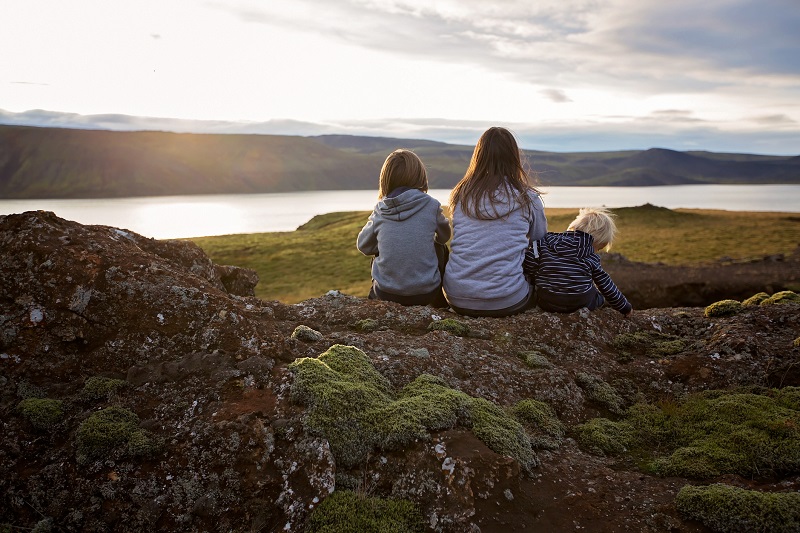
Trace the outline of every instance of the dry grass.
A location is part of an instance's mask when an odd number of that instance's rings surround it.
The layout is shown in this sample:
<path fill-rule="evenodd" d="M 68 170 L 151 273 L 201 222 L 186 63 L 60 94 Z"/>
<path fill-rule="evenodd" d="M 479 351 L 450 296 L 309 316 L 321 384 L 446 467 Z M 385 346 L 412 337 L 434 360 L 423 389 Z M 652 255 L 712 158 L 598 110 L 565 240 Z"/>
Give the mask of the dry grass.
<path fill-rule="evenodd" d="M 262 299 L 293 303 L 322 295 L 334 289 L 350 295 L 367 296 L 370 284 L 370 258 L 363 256 L 355 247 L 356 236 L 367 219 L 368 211 L 320 215 L 294 232 L 235 235 L 192 239 L 217 263 L 241 266 L 257 270 L 260 280 L 255 293 Z M 673 265 L 694 265 L 729 257 L 736 260 L 752 259 L 774 254 L 791 254 L 800 244 L 800 215 L 788 213 L 680 209 L 672 210 L 652 206 L 612 209 L 616 215 L 619 234 L 612 250 L 638 262 L 661 262 Z M 555 208 L 547 210 L 549 230 L 563 232 L 577 213 L 578 209 Z"/>

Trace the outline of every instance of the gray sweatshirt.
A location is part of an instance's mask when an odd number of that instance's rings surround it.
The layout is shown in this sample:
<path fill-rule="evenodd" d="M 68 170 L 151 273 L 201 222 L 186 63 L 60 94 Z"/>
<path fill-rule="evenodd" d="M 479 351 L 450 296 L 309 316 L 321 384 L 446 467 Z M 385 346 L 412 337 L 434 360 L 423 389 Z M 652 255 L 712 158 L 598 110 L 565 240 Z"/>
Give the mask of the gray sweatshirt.
<path fill-rule="evenodd" d="M 441 282 L 434 242 L 447 243 L 452 231 L 439 202 L 429 195 L 417 189 L 409 189 L 392 198 L 388 196 L 379 201 L 357 238 L 357 247 L 363 254 L 376 256 L 372 265 L 372 277 L 380 290 L 394 294 L 406 296 L 425 294 L 436 290 Z"/>
<path fill-rule="evenodd" d="M 450 245 L 450 255 L 445 274 L 443 287 L 449 304 L 471 310 L 499 310 L 518 304 L 527 296 L 530 286 L 523 273 L 522 264 L 530 242 L 541 238 L 547 233 L 547 223 L 541 198 L 533 190 L 529 191 L 533 208 L 530 212 L 512 198 L 508 198 L 504 191 L 498 190 L 496 194 L 499 200 L 495 205 L 500 217 L 492 220 L 482 220 L 468 217 L 458 204 L 453 214 L 453 238 Z M 493 213 L 492 208 L 486 200 L 482 211 Z"/>

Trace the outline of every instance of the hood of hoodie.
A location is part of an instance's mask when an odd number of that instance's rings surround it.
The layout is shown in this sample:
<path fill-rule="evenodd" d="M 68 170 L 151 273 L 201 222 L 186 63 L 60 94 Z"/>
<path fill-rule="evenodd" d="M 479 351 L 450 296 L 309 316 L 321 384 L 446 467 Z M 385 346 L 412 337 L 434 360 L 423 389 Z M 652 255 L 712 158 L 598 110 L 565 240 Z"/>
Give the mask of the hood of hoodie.
<path fill-rule="evenodd" d="M 390 220 L 400 221 L 408 219 L 434 200 L 431 196 L 417 189 L 409 189 L 395 196 L 388 196 L 383 198 L 378 205 L 378 210 L 381 216 Z"/>
<path fill-rule="evenodd" d="M 586 258 L 595 253 L 593 239 L 591 235 L 582 231 L 568 231 L 561 233 L 547 233 L 542 240 L 544 245 L 554 254 L 566 257 Z"/>

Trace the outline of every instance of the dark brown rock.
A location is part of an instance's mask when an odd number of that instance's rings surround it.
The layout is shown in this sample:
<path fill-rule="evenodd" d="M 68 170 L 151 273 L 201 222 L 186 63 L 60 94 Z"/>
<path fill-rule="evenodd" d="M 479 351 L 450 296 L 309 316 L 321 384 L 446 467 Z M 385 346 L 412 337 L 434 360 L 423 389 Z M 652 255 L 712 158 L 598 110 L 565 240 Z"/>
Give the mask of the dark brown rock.
<path fill-rule="evenodd" d="M 428 531 L 706 531 L 678 515 L 672 499 L 687 480 L 646 475 L 634 465 L 591 454 L 578 447 L 571 432 L 575 425 L 638 401 L 660 402 L 699 390 L 747 385 L 772 386 L 800 385 L 800 349 L 792 344 L 800 335 L 800 306 L 791 304 L 751 307 L 732 317 L 708 319 L 700 307 L 637 310 L 629 320 L 610 309 L 561 315 L 532 310 L 506 319 L 462 318 L 448 311 L 361 299 L 334 292 L 293 306 L 235 295 L 200 249 L 181 241 L 155 241 L 115 228 L 79 225 L 44 211 L 0 217 L 0 491 L 5 497 L 0 523 L 28 529 L 46 519 L 62 531 L 227 530 L 301 531 L 310 511 L 335 489 L 350 486 L 373 496 L 409 498 L 421 507 Z M 293 375 L 286 367 L 298 357 L 316 357 L 333 343 L 359 347 L 396 391 L 424 373 L 440 377 L 452 388 L 507 408 L 526 398 L 547 402 L 567 429 L 563 439 L 536 450 L 539 465 L 527 475 L 514 459 L 496 454 L 463 425 L 435 432 L 399 450 L 374 449 L 365 462 L 349 469 L 338 468 L 327 439 L 307 429 L 304 408 L 290 400 Z M 140 429 L 160 445 L 139 456 L 115 448 L 100 458 L 81 463 L 76 452 L 77 431 L 90 414 L 115 405 L 136 414 Z M 50 432 L 37 431 L 15 409 L 20 400 L 33 394 L 63 401 L 65 418 Z M 621 334 L 659 334 L 682 341 L 680 350 L 658 356 L 642 350 L 623 358 L 615 341 Z M 80 395 L 87 377 L 124 375 L 128 385 L 110 397 L 87 401 Z M 796 477 L 747 481 L 766 490 L 798 490 L 800 482 Z M 470 326 L 467 336 L 429 328 L 431 321 L 450 317 Z M 593 393 L 582 374 L 615 387 L 614 404 Z M 300 323 L 321 333 L 324 339 L 307 344 L 290 337 Z M 375 320 L 376 328 L 356 328 L 365 319 Z"/>

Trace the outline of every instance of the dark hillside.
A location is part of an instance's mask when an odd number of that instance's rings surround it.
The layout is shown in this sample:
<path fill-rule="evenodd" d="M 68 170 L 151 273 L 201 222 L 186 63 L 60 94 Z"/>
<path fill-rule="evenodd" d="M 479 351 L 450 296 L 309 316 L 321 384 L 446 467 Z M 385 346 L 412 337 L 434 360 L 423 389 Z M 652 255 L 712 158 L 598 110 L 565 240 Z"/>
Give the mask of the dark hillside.
<path fill-rule="evenodd" d="M 88 198 L 221 193 L 259 193 L 316 190 L 375 189 L 383 159 L 393 150 L 403 147 L 416 151 L 427 165 L 430 188 L 451 188 L 462 177 L 469 163 L 473 147 L 432 141 L 336 135 L 314 137 L 229 134 L 179 134 L 164 132 L 120 132 L 10 126 L 0 126 L 0 198 Z M 585 153 L 554 153 L 526 150 L 527 161 L 545 186 L 638 186 L 698 183 L 738 184 L 800 183 L 800 158 L 743 154 L 719 154 L 652 149 L 644 151 L 628 151 Z"/>
<path fill-rule="evenodd" d="M 138 196 L 181 194 L 250 193 L 324 189 L 361 189 L 373 187 L 378 163 L 374 158 L 343 152 L 303 137 L 256 135 L 202 135 L 155 132 L 121 132 L 11 127 L 0 127 L 0 196 L 7 198 L 59 197 L 65 198 Z"/>

